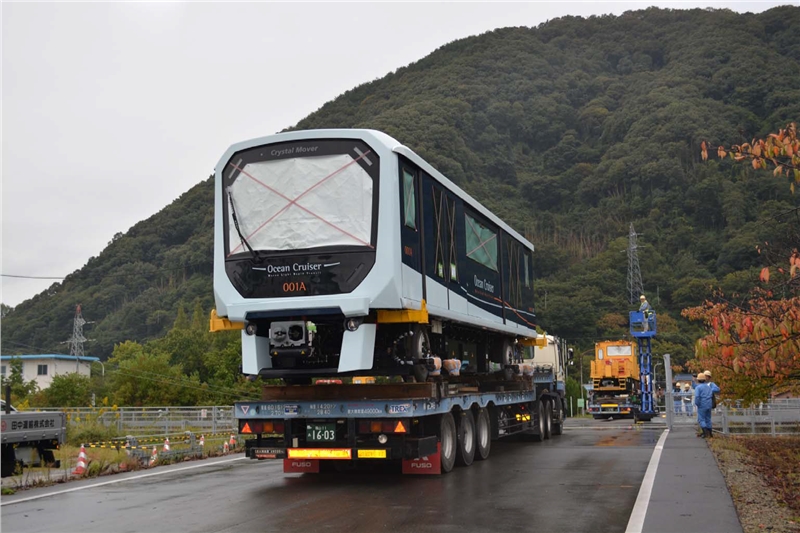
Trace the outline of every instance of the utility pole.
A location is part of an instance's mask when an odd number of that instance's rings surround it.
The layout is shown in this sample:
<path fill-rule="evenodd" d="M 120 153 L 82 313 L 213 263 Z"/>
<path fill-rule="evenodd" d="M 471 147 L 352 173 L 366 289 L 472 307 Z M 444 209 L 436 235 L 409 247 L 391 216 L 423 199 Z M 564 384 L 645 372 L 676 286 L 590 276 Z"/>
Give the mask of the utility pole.
<path fill-rule="evenodd" d="M 638 257 L 637 235 L 631 222 L 629 233 L 629 242 L 627 251 L 628 263 L 628 275 L 627 284 L 629 295 L 629 304 L 635 304 L 639 302 L 639 298 L 643 293 L 643 285 Z"/>

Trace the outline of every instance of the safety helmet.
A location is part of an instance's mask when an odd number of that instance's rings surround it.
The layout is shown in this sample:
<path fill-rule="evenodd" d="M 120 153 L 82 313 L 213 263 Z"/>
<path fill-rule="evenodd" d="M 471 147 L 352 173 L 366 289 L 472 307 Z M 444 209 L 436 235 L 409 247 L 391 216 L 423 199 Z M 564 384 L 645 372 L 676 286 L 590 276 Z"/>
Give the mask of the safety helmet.
<path fill-rule="evenodd" d="M 645 295 L 641 295 L 640 298 L 640 300 L 646 300 L 646 299 Z"/>
<path fill-rule="evenodd" d="M 690 385 L 689 383 L 685 383 L 684 386 L 684 390 L 689 390 L 691 386 Z"/>
<path fill-rule="evenodd" d="M 706 375 L 703 373 L 701 373 L 697 375 L 697 380 L 699 381 L 703 381 L 703 383 L 706 379 Z"/>
<path fill-rule="evenodd" d="M 711 372 L 708 370 L 707 370 L 703 372 L 703 373 L 709 380 L 712 376 Z"/>

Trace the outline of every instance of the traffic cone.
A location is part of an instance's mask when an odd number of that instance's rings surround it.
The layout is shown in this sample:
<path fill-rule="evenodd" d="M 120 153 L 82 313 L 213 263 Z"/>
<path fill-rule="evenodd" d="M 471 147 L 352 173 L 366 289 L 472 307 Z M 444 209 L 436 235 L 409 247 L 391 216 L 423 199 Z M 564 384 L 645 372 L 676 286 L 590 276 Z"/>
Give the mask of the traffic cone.
<path fill-rule="evenodd" d="M 71 473 L 74 475 L 82 475 L 86 472 L 87 468 L 87 458 L 85 448 L 83 444 L 82 444 L 79 455 L 78 459 L 78 463 L 76 469 Z"/>
<path fill-rule="evenodd" d="M 230 448 L 232 449 L 236 447 L 236 438 L 234 434 L 231 434 L 230 438 L 229 443 Z"/>
<path fill-rule="evenodd" d="M 228 453 L 229 451 L 229 445 L 227 441 L 225 441 L 223 445 L 223 453 Z"/>
<path fill-rule="evenodd" d="M 163 452 L 168 452 L 170 451 L 170 447 L 169 438 L 167 437 L 164 442 L 163 448 Z"/>
<path fill-rule="evenodd" d="M 200 447 L 204 447 L 204 436 L 202 435 L 200 436 L 199 445 Z"/>
<path fill-rule="evenodd" d="M 154 466 L 158 458 L 156 445 L 154 445 L 149 463 L 149 466 Z"/>

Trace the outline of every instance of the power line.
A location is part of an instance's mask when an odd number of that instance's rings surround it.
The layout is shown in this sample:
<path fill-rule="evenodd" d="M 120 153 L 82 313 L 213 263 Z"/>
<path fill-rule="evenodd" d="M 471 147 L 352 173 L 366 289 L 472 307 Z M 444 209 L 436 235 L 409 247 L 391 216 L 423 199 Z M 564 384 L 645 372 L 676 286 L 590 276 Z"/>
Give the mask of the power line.
<path fill-rule="evenodd" d="M 168 268 L 159 268 L 150 272 L 144 273 L 139 272 L 131 273 L 126 273 L 106 274 L 100 277 L 103 278 L 124 277 L 155 274 L 163 272 L 170 272 L 183 269 L 188 267 L 201 266 L 212 266 L 210 262 L 199 262 L 195 263 L 187 263 L 180 266 Z M 13 274 L 0 274 L 0 276 L 13 278 L 24 279 L 57 280 L 63 280 L 67 279 L 67 276 L 33 276 Z M 151 263 L 140 263 L 143 265 L 151 265 Z M 86 274 L 80 271 L 77 275 Z"/>
<path fill-rule="evenodd" d="M 5 277 L 24 279 L 31 279 L 54 280 L 62 280 L 66 277 L 46 276 L 27 276 L 23 275 L 5 274 L 0 274 L 0 276 Z"/>

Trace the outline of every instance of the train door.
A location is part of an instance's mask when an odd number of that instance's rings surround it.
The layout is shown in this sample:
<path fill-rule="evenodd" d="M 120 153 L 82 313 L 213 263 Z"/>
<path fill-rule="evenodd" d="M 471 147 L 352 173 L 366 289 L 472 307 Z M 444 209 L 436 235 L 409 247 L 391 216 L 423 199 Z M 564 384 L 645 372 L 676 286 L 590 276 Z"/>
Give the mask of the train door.
<path fill-rule="evenodd" d="M 418 171 L 412 166 L 401 160 L 400 169 L 400 214 L 402 258 L 402 297 L 416 304 L 425 298 L 425 284 L 422 267 L 423 262 L 422 258 L 420 202 L 420 179 Z"/>

